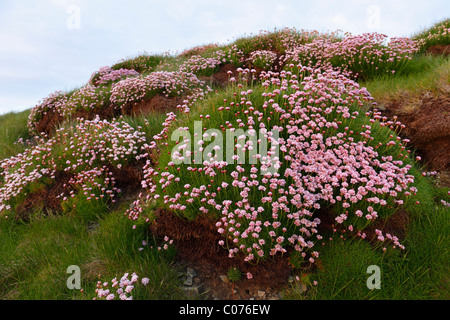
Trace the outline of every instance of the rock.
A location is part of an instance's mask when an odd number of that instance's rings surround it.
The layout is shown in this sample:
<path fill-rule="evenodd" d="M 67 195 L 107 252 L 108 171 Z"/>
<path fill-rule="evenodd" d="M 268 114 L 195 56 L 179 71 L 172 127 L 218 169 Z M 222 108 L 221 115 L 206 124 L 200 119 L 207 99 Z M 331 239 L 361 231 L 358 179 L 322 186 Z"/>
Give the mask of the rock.
<path fill-rule="evenodd" d="M 190 276 L 195 277 L 197 274 L 196 270 L 194 268 L 188 267 L 186 270 L 187 275 Z"/>
<path fill-rule="evenodd" d="M 266 294 L 264 291 L 258 290 L 257 294 L 259 298 L 263 298 Z"/>
<path fill-rule="evenodd" d="M 193 284 L 193 277 L 189 275 L 188 275 L 183 283 L 186 286 L 192 286 Z"/>
<path fill-rule="evenodd" d="M 220 278 L 220 280 L 224 283 L 229 283 L 228 277 L 225 275 L 221 275 Z"/>
<path fill-rule="evenodd" d="M 188 287 L 182 287 L 183 292 L 189 297 L 194 298 L 201 294 L 201 287 L 199 286 L 190 286 Z"/>
<path fill-rule="evenodd" d="M 298 291 L 301 294 L 307 291 L 307 287 L 304 283 L 300 283 L 297 285 Z"/>

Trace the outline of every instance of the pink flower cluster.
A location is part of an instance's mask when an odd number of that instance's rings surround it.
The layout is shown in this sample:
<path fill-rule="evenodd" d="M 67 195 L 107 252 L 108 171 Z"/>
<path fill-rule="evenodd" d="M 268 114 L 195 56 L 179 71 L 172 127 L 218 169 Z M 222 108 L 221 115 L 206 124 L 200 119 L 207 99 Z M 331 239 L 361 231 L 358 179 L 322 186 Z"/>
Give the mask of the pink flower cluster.
<path fill-rule="evenodd" d="M 0 212 L 11 209 L 11 201 L 23 194 L 29 192 L 28 187 L 34 183 L 53 182 L 57 172 L 65 172 L 72 177 L 61 194 L 63 203 L 74 197 L 81 192 L 89 200 L 108 200 L 115 202 L 114 197 L 121 191 L 115 187 L 115 181 L 109 168 L 114 167 L 120 169 L 125 165 L 139 159 L 144 156 L 141 148 L 146 142 L 145 133 L 136 130 L 123 121 L 101 121 L 98 117 L 91 121 L 80 119 L 74 128 L 60 128 L 52 138 L 37 145 L 16 156 L 0 162 L 0 175 L 2 179 L 0 186 Z"/>
<path fill-rule="evenodd" d="M 93 73 L 88 83 L 94 86 L 98 86 L 108 84 L 127 77 L 139 76 L 138 72 L 134 70 L 122 68 L 117 70 L 113 69 L 107 66 L 100 68 L 98 72 Z"/>
<path fill-rule="evenodd" d="M 61 91 L 56 91 L 45 98 L 38 104 L 33 108 L 31 110 L 28 120 L 27 126 L 32 133 L 38 134 L 35 128 L 39 121 L 48 113 L 55 113 L 62 116 L 62 112 L 68 100 L 67 94 Z"/>
<path fill-rule="evenodd" d="M 186 96 L 186 100 L 196 101 L 204 96 L 210 89 L 192 73 L 178 72 L 169 72 L 162 71 L 150 73 L 146 76 L 137 77 L 124 79 L 112 85 L 110 101 L 118 106 L 122 106 L 126 104 L 133 104 L 141 101 L 150 95 L 160 93 L 166 96 Z"/>
<path fill-rule="evenodd" d="M 60 118 L 64 119 L 73 114 L 79 110 L 92 111 L 101 110 L 111 104 L 116 108 L 119 109 L 125 105 L 138 103 L 158 93 L 167 96 L 182 96 L 186 100 L 185 104 L 194 103 L 199 100 L 203 99 L 206 94 L 212 91 L 204 82 L 199 80 L 193 73 L 180 71 L 173 72 L 162 71 L 150 73 L 148 76 L 130 76 L 120 81 L 113 83 L 111 89 L 107 86 L 97 86 L 89 84 L 74 92 L 70 95 L 59 91 L 52 94 L 35 107 L 32 110 L 28 120 L 28 127 L 31 132 L 38 134 L 35 129 L 44 115 L 49 112 L 56 113 Z M 196 70 L 204 66 L 192 67 Z M 116 74 L 112 72 L 109 74 Z"/>
<path fill-rule="evenodd" d="M 217 48 L 218 45 L 216 44 L 207 44 L 209 45 L 198 46 L 185 50 L 179 54 L 181 55 L 179 56 L 186 56 L 199 55 L 203 53 L 208 50 L 212 49 Z"/>
<path fill-rule="evenodd" d="M 418 40 L 417 39 L 418 43 L 421 48 L 425 48 L 434 44 L 450 44 L 450 20 L 447 20 L 437 24 L 435 26 L 425 32 L 424 32 L 417 36 Z"/>
<path fill-rule="evenodd" d="M 258 67 L 263 69 L 266 70 L 270 70 L 277 58 L 277 54 L 272 51 L 266 50 L 258 50 L 251 53 L 250 54 L 250 58 L 249 56 L 248 60 L 254 67 Z"/>

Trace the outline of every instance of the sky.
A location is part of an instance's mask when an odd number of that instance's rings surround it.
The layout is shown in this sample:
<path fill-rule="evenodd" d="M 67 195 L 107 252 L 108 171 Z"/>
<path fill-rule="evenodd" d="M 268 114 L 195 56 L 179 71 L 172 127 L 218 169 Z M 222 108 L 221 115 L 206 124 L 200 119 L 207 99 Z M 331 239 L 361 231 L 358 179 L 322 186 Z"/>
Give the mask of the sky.
<path fill-rule="evenodd" d="M 25 110 L 33 107 L 54 91 L 68 91 L 85 85 L 92 73 L 104 66 L 110 66 L 121 60 L 145 53 L 151 54 L 169 52 L 174 54 L 198 45 L 213 43 L 227 44 L 238 37 L 286 27 L 326 32 L 340 30 L 354 34 L 369 32 L 383 33 L 390 37 L 409 36 L 445 18 L 450 18 L 450 0 L 338 0 L 224 0 L 38 0 L 0 0 L 0 114 Z"/>

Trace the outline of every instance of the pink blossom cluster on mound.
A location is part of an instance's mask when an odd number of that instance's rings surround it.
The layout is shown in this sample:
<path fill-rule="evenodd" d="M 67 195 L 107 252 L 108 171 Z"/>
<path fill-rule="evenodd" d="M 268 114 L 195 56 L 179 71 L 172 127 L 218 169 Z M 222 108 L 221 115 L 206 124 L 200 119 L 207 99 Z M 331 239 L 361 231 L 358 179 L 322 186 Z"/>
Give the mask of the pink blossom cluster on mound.
<path fill-rule="evenodd" d="M 95 292 L 97 296 L 93 300 L 114 300 L 118 299 L 123 300 L 133 300 L 132 292 L 135 288 L 137 286 L 141 284 L 145 286 L 149 283 L 149 278 L 143 278 L 139 282 L 139 276 L 135 273 L 131 274 L 131 279 L 129 273 L 125 273 L 120 279 L 114 278 L 111 281 L 111 283 L 98 281 Z"/>
<path fill-rule="evenodd" d="M 423 33 L 419 36 L 421 36 L 417 41 L 420 47 L 425 47 L 428 43 L 439 42 L 450 44 L 450 21 L 448 20 L 440 24 L 435 25 L 433 28 L 429 29 L 427 33 Z"/>
<path fill-rule="evenodd" d="M 88 84 L 75 92 L 70 96 L 65 104 L 60 106 L 60 113 L 62 117 L 69 116 L 78 110 L 83 110 L 87 111 L 92 110 L 96 110 L 100 111 L 101 109 L 106 107 L 109 102 L 110 93 L 110 89 L 106 87 L 98 87 Z"/>
<path fill-rule="evenodd" d="M 290 48 L 286 53 L 286 61 L 317 67 L 319 66 L 339 68 L 341 71 L 350 72 L 356 77 L 360 76 L 365 77 L 385 73 L 394 73 L 405 65 L 419 49 L 417 42 L 408 38 L 393 38 L 385 45 L 388 36 L 378 33 L 366 33 L 358 36 L 347 35 L 340 42 L 333 38 L 326 37 L 317 37 L 311 42 Z"/>
<path fill-rule="evenodd" d="M 161 72 L 153 72 L 146 76 L 130 78 L 124 79 L 113 85 L 111 92 L 111 96 L 110 101 L 119 106 L 136 103 L 143 100 L 149 93 L 155 92 L 159 92 L 167 97 L 173 95 L 182 96 L 186 95 L 188 100 L 195 101 L 202 98 L 210 89 L 192 73 L 159 71 Z"/>
<path fill-rule="evenodd" d="M 138 76 L 128 77 L 112 84 L 111 88 L 104 86 L 96 87 L 90 83 L 70 94 L 62 92 L 56 92 L 52 94 L 32 109 L 28 119 L 28 127 L 32 133 L 40 134 L 36 131 L 36 127 L 45 114 L 50 113 L 54 113 L 62 119 L 64 119 L 78 110 L 93 111 L 99 111 L 111 105 L 117 110 L 127 104 L 134 104 L 142 101 L 146 98 L 159 93 L 166 96 L 182 96 L 189 103 L 193 103 L 204 98 L 202 97 L 212 90 L 204 82 L 199 80 L 193 73 L 187 73 L 182 71 L 172 72 L 161 71 L 151 73 L 146 76 Z"/>
<path fill-rule="evenodd" d="M 335 219 L 336 223 L 345 225 L 356 234 L 363 237 L 362 229 L 379 217 L 378 212 L 388 208 L 394 209 L 401 205 L 407 196 L 416 191 L 411 185 L 415 178 L 408 173 L 411 167 L 402 161 L 407 157 L 402 141 L 392 135 L 389 142 L 376 144 L 372 142 L 383 126 L 392 126 L 394 123 L 378 122 L 370 118 L 356 131 L 351 124 L 365 117 L 358 112 L 360 106 L 373 100 L 369 93 L 355 82 L 332 70 L 325 71 L 298 65 L 300 75 L 289 71 L 261 73 L 264 102 L 261 106 L 252 103 L 254 90 L 243 90 L 243 85 L 237 85 L 233 101 L 224 100 L 226 106 L 218 109 L 219 113 L 230 113 L 235 115 L 235 124 L 227 120 L 221 127 L 268 131 L 276 127 L 281 137 L 269 139 L 274 144 L 279 146 L 279 155 L 269 152 L 265 155 L 255 154 L 256 158 L 266 160 L 258 165 L 238 165 L 217 160 L 217 154 L 209 153 L 201 164 L 178 166 L 171 161 L 159 170 L 149 160 L 144 168 L 145 175 L 141 185 L 147 190 L 146 200 L 139 199 L 127 213 L 131 219 L 139 219 L 147 202 L 160 201 L 168 208 L 181 215 L 187 212 L 209 214 L 220 217 L 216 222 L 217 231 L 224 236 L 220 243 L 229 250 L 229 256 L 233 257 L 240 252 L 246 261 L 257 261 L 292 248 L 299 252 L 312 263 L 320 254 L 313 248 L 316 240 L 323 239 L 317 230 L 321 220 L 315 215 L 319 209 L 333 207 L 337 215 Z M 250 151 L 251 144 L 236 143 L 235 148 Z M 391 154 L 379 154 L 378 149 L 396 150 L 395 146 L 400 148 Z M 394 236 L 389 235 L 395 246 L 403 247 Z M 269 170 L 269 166 L 278 166 L 275 173 Z"/>

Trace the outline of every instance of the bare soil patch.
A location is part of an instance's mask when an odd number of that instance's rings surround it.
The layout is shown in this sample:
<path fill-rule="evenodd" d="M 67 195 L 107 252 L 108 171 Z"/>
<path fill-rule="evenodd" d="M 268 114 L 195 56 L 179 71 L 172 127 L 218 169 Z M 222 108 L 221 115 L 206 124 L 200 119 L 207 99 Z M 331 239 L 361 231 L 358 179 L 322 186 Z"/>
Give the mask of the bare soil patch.
<path fill-rule="evenodd" d="M 104 106 L 101 108 L 99 108 L 91 110 L 86 110 L 82 109 L 78 110 L 73 114 L 71 116 L 72 119 L 82 118 L 86 120 L 94 120 L 97 115 L 102 119 L 111 119 L 119 115 L 119 113 L 116 107 L 112 104 L 107 104 L 109 105 Z"/>
<path fill-rule="evenodd" d="M 384 114 L 391 119 L 396 115 L 399 121 L 406 126 L 400 134 L 403 138 L 407 138 L 411 140 L 410 144 L 422 158 L 422 160 L 429 170 L 440 171 L 446 171 L 450 170 L 450 96 L 442 95 L 436 96 L 424 95 L 417 101 L 413 102 L 407 97 L 400 97 L 387 104 Z"/>
<path fill-rule="evenodd" d="M 58 113 L 53 110 L 51 111 L 47 111 L 37 123 L 36 126 L 36 130 L 39 134 L 44 133 L 45 133 L 45 135 L 49 136 L 54 132 L 56 128 L 63 120 L 63 117 Z"/>
<path fill-rule="evenodd" d="M 182 262 L 190 264 L 198 270 L 202 282 L 206 283 L 210 294 L 219 299 L 233 299 L 232 283 L 225 283 L 220 279 L 220 275 L 226 275 L 230 268 L 237 267 L 243 274 L 242 279 L 235 283 L 234 288 L 237 292 L 234 298 L 245 299 L 256 296 L 258 290 L 263 290 L 267 293 L 275 292 L 286 284 L 292 269 L 289 264 L 288 255 L 278 255 L 273 259 L 253 265 L 247 262 L 243 261 L 242 257 L 229 258 L 227 250 L 221 247 L 218 243 L 223 238 L 217 231 L 214 221 L 207 217 L 199 217 L 192 221 L 185 220 L 166 210 L 160 209 L 156 211 L 156 218 L 149 230 L 158 237 L 167 236 L 174 241 L 177 251 L 177 259 Z M 249 280 L 246 276 L 247 272 L 251 273 L 253 278 Z"/>
<path fill-rule="evenodd" d="M 66 186 L 70 179 L 71 179 L 72 175 L 67 173 L 63 171 L 57 171 L 55 175 L 55 180 L 53 184 L 44 187 L 37 191 L 32 193 L 27 196 L 23 203 L 20 204 L 16 210 L 16 220 L 27 221 L 29 220 L 32 213 L 37 208 L 42 208 L 45 215 L 49 212 L 55 213 L 60 212 L 61 208 L 61 201 L 60 194 L 66 190 Z"/>
<path fill-rule="evenodd" d="M 174 97 L 168 97 L 162 94 L 157 94 L 151 98 L 132 105 L 129 105 L 122 107 L 121 112 L 122 115 L 129 115 L 150 114 L 154 112 L 162 113 L 166 113 L 176 111 L 177 107 L 183 104 L 185 97 L 176 96 Z"/>
<path fill-rule="evenodd" d="M 224 64 L 219 66 L 219 70 L 217 72 L 210 76 L 201 76 L 198 78 L 208 84 L 222 88 L 222 89 L 226 87 L 229 81 L 229 78 L 237 75 L 237 67 L 236 67 L 232 64 Z M 232 75 L 227 74 L 230 70 L 232 73 Z"/>
<path fill-rule="evenodd" d="M 450 45 L 442 45 L 438 44 L 438 45 L 431 46 L 431 47 L 427 49 L 427 53 L 434 55 L 442 55 L 446 57 L 450 55 Z"/>

